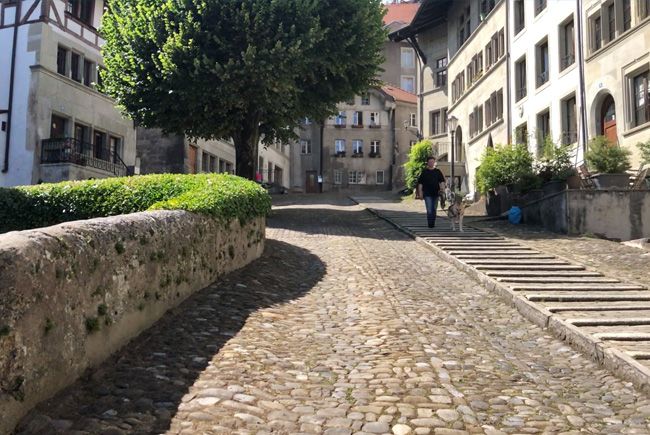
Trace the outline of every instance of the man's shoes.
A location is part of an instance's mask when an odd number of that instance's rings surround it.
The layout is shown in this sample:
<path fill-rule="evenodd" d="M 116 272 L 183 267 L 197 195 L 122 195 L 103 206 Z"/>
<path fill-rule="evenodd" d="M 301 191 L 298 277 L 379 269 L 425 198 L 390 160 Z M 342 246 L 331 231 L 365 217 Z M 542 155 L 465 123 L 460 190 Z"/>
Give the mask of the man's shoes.
<path fill-rule="evenodd" d="M 435 226 L 435 224 L 428 224 L 428 228 L 434 228 Z"/>

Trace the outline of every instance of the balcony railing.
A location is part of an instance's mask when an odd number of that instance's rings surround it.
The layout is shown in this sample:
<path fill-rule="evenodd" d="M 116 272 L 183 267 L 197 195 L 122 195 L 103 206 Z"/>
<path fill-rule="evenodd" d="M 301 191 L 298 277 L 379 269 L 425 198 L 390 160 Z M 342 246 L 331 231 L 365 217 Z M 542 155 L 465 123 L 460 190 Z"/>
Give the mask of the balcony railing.
<path fill-rule="evenodd" d="M 72 138 L 61 138 L 59 139 L 47 139 L 42 141 L 41 159 L 41 163 L 45 164 L 58 163 L 72 163 L 77 165 L 90 167 L 108 172 L 118 176 L 123 176 L 127 175 L 127 167 L 119 155 L 112 150 L 106 147 L 97 147 L 91 144 Z"/>

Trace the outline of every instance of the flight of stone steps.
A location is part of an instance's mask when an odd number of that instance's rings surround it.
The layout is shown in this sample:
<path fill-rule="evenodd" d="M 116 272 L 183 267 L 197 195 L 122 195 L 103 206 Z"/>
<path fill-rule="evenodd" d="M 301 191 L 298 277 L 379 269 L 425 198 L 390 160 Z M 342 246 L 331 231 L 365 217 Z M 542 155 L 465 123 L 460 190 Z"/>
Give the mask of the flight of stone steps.
<path fill-rule="evenodd" d="M 384 210 L 370 210 L 375 214 L 422 241 L 430 245 L 443 257 L 456 261 L 463 269 L 476 271 L 473 275 L 482 281 L 496 282 L 495 287 L 503 288 L 514 297 L 522 296 L 532 308 L 545 315 L 547 320 L 552 319 L 556 333 L 564 338 L 579 335 L 588 340 L 574 340 L 583 344 L 581 351 L 590 346 L 611 349 L 618 359 L 633 366 L 632 371 L 636 373 L 627 377 L 650 387 L 650 292 L 645 286 L 622 282 L 614 277 L 607 277 L 597 271 L 589 270 L 584 266 L 538 251 L 491 233 L 465 226 L 464 232 L 452 232 L 449 220 L 439 216 L 436 228 L 428 229 L 424 214 Z M 610 362 L 610 366 L 620 364 L 621 361 Z"/>

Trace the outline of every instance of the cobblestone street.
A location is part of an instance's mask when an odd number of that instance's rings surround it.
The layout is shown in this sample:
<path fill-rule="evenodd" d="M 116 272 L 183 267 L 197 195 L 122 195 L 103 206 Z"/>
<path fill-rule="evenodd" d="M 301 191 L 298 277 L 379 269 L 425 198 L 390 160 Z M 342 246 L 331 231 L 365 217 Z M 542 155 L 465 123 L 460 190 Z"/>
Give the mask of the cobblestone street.
<path fill-rule="evenodd" d="M 261 259 L 195 295 L 90 375 L 27 416 L 17 433 L 119 434 L 265 434 L 322 433 L 330 435 L 361 433 L 423 434 L 502 433 L 650 433 L 650 399 L 528 321 L 449 263 L 348 200 L 333 200 L 326 204 L 276 206 L 268 223 L 266 252 Z"/>

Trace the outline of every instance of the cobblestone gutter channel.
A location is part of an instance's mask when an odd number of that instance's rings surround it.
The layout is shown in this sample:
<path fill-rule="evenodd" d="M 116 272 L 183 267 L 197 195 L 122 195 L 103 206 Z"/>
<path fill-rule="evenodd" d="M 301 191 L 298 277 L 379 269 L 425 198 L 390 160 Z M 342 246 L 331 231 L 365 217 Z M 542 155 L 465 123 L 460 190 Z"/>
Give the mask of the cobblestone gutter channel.
<path fill-rule="evenodd" d="M 439 218 L 436 230 L 426 229 L 424 215 L 413 212 L 367 208 L 370 212 L 383 219 L 428 247 L 440 257 L 452 263 L 518 309 L 520 313 L 540 327 L 548 328 L 556 336 L 570 343 L 594 360 L 624 379 L 632 381 L 641 391 L 650 392 L 650 291 L 643 285 L 625 283 L 555 255 L 550 255 L 517 243 L 491 232 L 466 227 L 463 233 L 450 231 L 450 224 L 446 218 Z"/>

